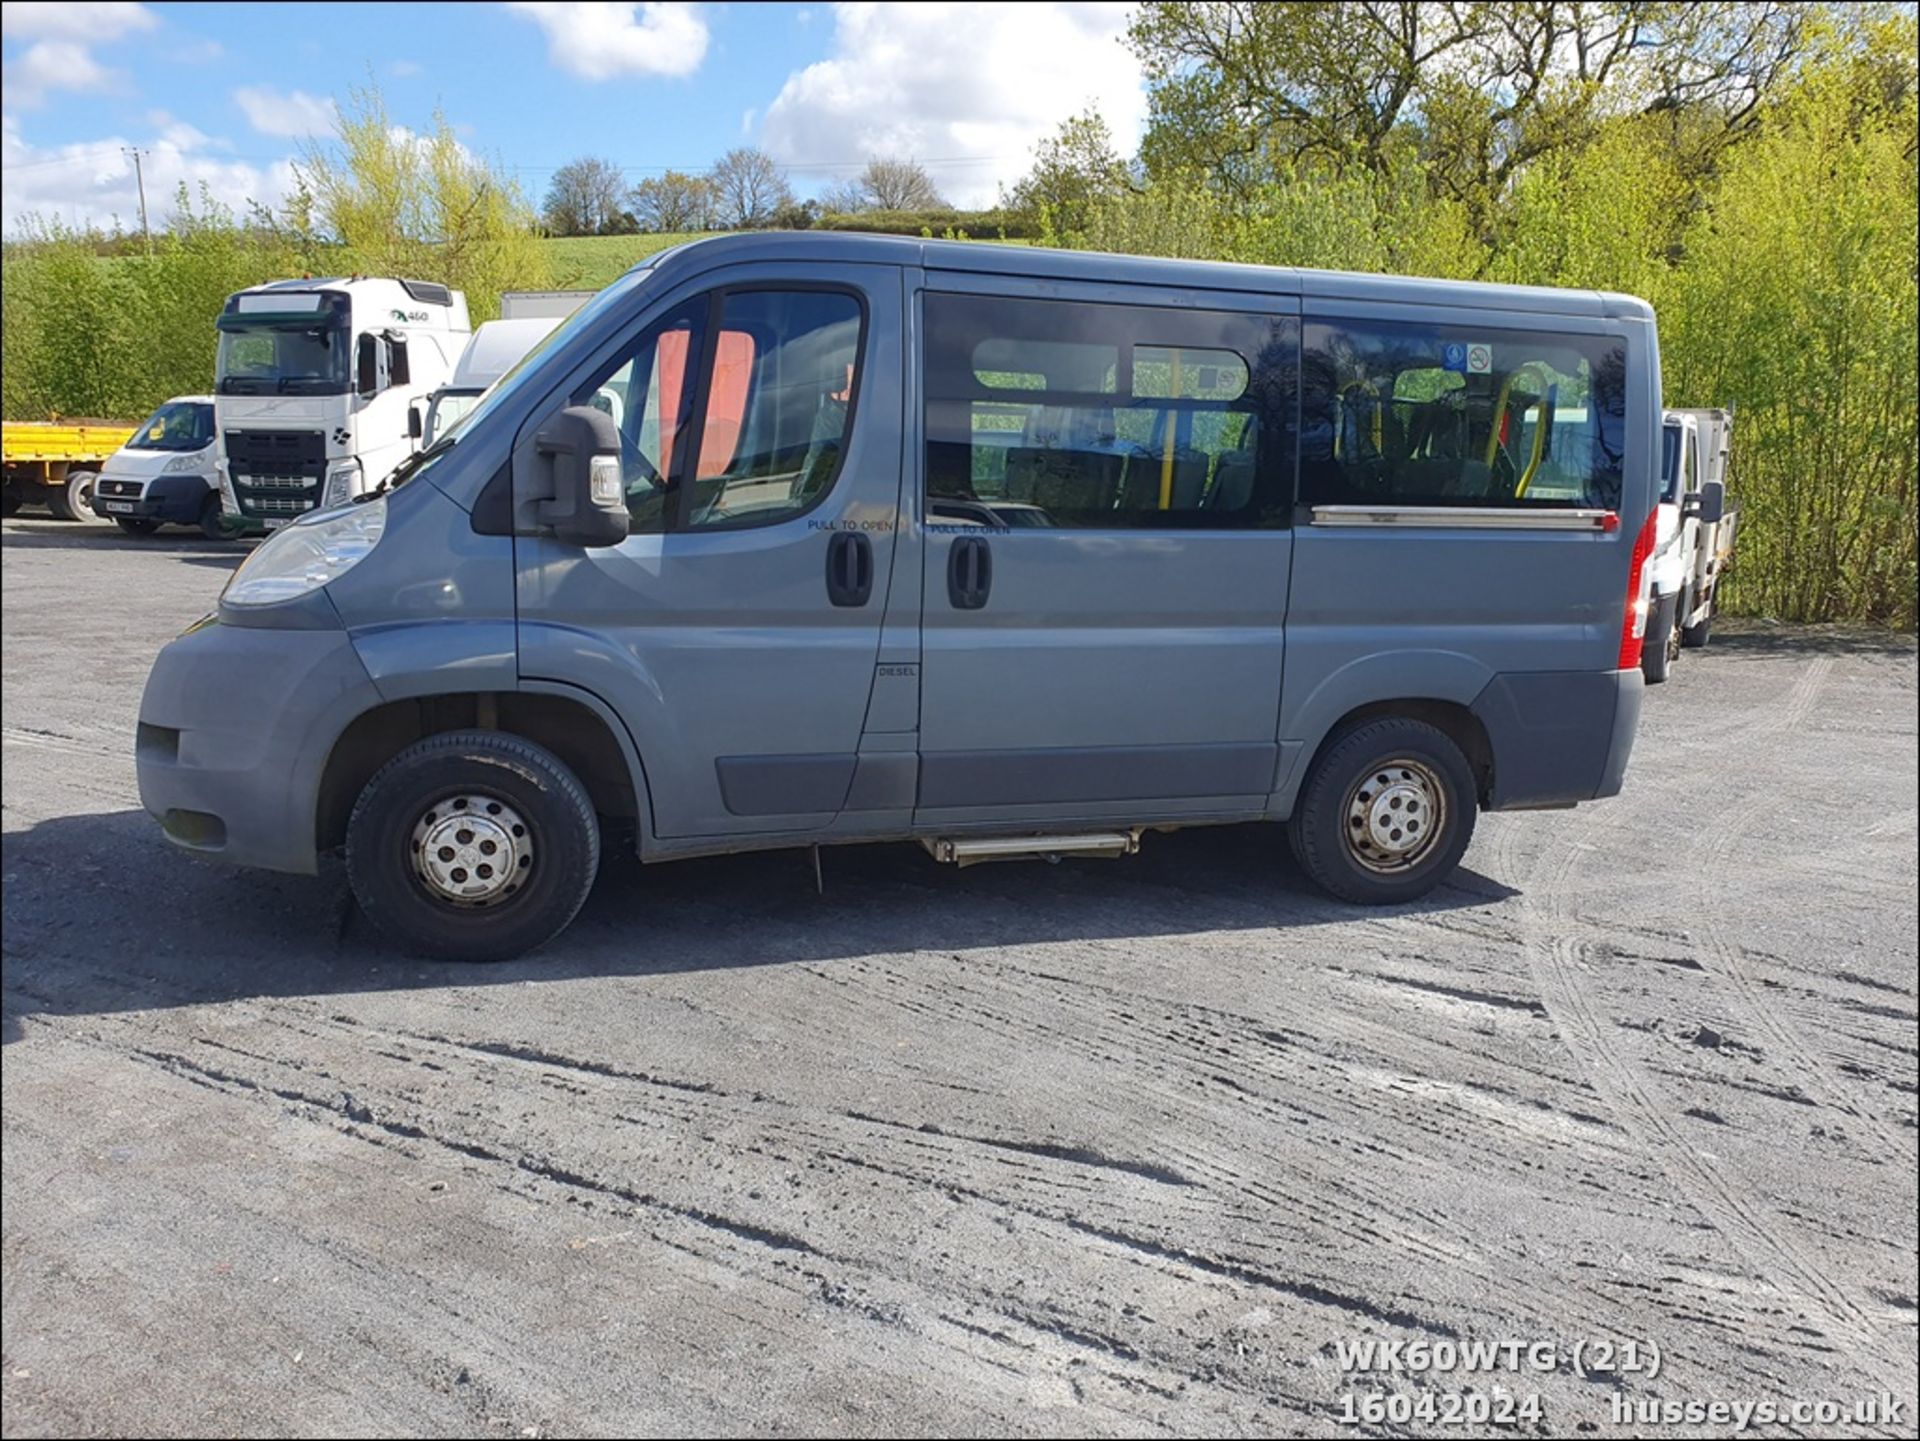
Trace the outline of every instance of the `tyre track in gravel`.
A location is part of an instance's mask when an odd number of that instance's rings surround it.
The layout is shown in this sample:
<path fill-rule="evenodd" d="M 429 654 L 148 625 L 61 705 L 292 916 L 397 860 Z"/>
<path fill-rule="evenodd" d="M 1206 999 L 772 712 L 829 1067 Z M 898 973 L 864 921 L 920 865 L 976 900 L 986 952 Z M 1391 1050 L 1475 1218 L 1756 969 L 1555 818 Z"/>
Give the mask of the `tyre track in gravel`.
<path fill-rule="evenodd" d="M 1785 809 L 1786 803 L 1778 796 L 1763 796 L 1743 804 L 1700 833 L 1689 852 L 1688 865 L 1699 876 L 1696 890 L 1702 959 L 1708 974 L 1728 985 L 1738 996 L 1738 1009 L 1774 1042 L 1784 1070 L 1795 1087 L 1871 1130 L 1887 1159 L 1915 1162 L 1915 1139 L 1898 1136 L 1875 1109 L 1852 1100 L 1834 1073 L 1832 1063 L 1818 1055 L 1780 1013 L 1784 1001 L 1770 998 L 1737 944 L 1729 938 L 1717 913 L 1716 883 L 1733 863 L 1733 854 L 1740 844 L 1766 821 Z"/>
<path fill-rule="evenodd" d="M 1778 1293 L 1806 1301 L 1843 1340 L 1870 1361 L 1873 1375 L 1891 1387 L 1910 1367 L 1910 1360 L 1885 1349 L 1891 1334 L 1828 1277 L 1820 1264 L 1742 1195 L 1740 1186 L 1687 1140 L 1643 1083 L 1633 1063 L 1612 1044 L 1604 1024 L 1588 1002 L 1582 969 L 1591 969 L 1600 958 L 1590 934 L 1597 928 L 1578 914 L 1568 892 L 1586 847 L 1576 838 L 1561 838 L 1542 848 L 1528 867 L 1517 856 L 1518 827 L 1503 827 L 1498 845 L 1500 874 L 1525 877 L 1521 910 L 1528 933 L 1525 952 L 1548 1010 L 1559 1022 L 1568 1047 L 1629 1130 L 1658 1162 L 1687 1200 L 1752 1262 L 1764 1254 L 1777 1264 L 1758 1273 Z M 1824 657 L 1810 664 L 1775 716 L 1759 718 L 1742 728 L 1753 735 L 1792 728 L 1809 714 L 1832 663 Z M 1794 1284 L 1782 1285 L 1782 1271 Z"/>
<path fill-rule="evenodd" d="M 480 1165 L 502 1189 L 536 1197 L 544 1186 L 570 1193 L 569 1204 L 664 1226 L 655 1239 L 729 1271 L 780 1286 L 801 1301 L 822 1301 L 840 1311 L 922 1337 L 971 1358 L 984 1336 L 1029 1355 L 1063 1348 L 1092 1359 L 1110 1380 L 1128 1390 L 1167 1396 L 1198 1380 L 1194 1357 L 1168 1347 L 1150 1331 L 1118 1335 L 1098 1316 L 994 1285 L 955 1288 L 953 1276 L 917 1271 L 900 1276 L 875 1267 L 864 1253 L 646 1191 L 618 1179 L 615 1147 L 592 1148 L 592 1162 L 573 1162 L 488 1132 L 474 1117 L 453 1118 L 384 1089 L 377 1100 L 352 1092 L 328 1094 L 340 1078 L 321 1067 L 305 1083 L 248 1073 L 248 1066 L 285 1069 L 286 1060 L 200 1038 L 199 1045 L 221 1053 L 217 1058 L 135 1048 L 131 1055 L 186 1082 L 284 1108 L 287 1114 L 421 1158 L 437 1150 L 457 1165 Z M 1057 1244 L 1085 1245 L 1092 1237 L 1130 1265 L 1147 1265 L 1182 1286 L 1219 1290 L 1230 1281 L 1294 1300 L 1402 1325 L 1401 1317 L 1376 1314 L 1367 1303 L 1268 1275 L 1252 1264 L 1176 1252 L 1111 1225 L 1076 1224 L 1056 1211 L 951 1187 L 1058 1232 Z M 1273 1379 L 1209 1367 L 1206 1383 L 1240 1402 L 1272 1401 L 1302 1415 L 1322 1409 L 1316 1398 L 1275 1385 Z M 583 1087 L 566 1086 L 572 1120 L 610 1128 L 664 1118 L 639 1117 Z M 745 1150 L 765 1163 L 801 1164 L 824 1152 L 793 1153 L 757 1142 Z M 669 1105 L 697 1105 L 707 1097 L 672 1095 Z M 601 1085 L 619 1082 L 594 1072 Z M 686 1132 L 676 1115 L 671 1130 Z"/>

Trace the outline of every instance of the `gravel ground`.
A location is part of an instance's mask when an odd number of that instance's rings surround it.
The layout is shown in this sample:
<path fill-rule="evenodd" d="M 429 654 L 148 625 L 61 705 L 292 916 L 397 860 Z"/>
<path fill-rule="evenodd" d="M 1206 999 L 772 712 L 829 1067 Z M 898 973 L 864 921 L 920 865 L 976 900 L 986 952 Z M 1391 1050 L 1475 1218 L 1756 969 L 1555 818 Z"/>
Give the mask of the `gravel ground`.
<path fill-rule="evenodd" d="M 171 851 L 137 805 L 130 733 L 153 652 L 211 602 L 236 552 L 170 531 L 146 542 L 32 519 L 4 525 L 4 1409 L 6 1434 L 379 1433 L 1340 1433 L 1368 1397 L 1539 1396 L 1538 1434 L 1639 1434 L 1611 1408 L 1627 1401 L 1843 1401 L 1890 1391 L 1908 1410 L 1893 1424 L 1762 1426 L 1779 1434 L 1912 1435 L 1916 1382 L 1916 659 L 1910 639 L 1730 626 L 1650 698 L 1625 797 L 1573 812 L 1486 817 L 1458 880 L 1417 906 L 1363 914 L 1314 893 L 1269 827 L 1152 836 L 1136 859 L 944 869 L 909 846 L 828 852 L 822 897 L 803 852 L 641 867 L 612 857 L 583 916 L 546 955 L 502 967 L 422 966 L 392 952 L 355 915 L 338 871 L 314 880 L 226 871 Z M 1556 1343 L 1554 1370 L 1348 1375 L 1338 1348 L 1361 1339 Z M 1658 1375 L 1587 1349 L 1608 1340 L 1658 1348 Z M 1394 1434 L 1476 1431 L 1421 1420 L 1359 1429 Z"/>

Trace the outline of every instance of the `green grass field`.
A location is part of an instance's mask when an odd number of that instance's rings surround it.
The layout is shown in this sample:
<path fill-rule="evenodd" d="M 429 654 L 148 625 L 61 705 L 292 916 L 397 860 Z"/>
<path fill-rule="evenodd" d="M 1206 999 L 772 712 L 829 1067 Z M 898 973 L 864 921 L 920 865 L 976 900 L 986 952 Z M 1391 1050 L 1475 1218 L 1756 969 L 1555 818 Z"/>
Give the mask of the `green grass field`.
<path fill-rule="evenodd" d="M 697 237 L 693 234 L 637 234 L 620 236 L 590 236 L 551 238 L 545 240 L 556 288 L 598 290 L 611 282 L 640 260 L 659 251 Z"/>

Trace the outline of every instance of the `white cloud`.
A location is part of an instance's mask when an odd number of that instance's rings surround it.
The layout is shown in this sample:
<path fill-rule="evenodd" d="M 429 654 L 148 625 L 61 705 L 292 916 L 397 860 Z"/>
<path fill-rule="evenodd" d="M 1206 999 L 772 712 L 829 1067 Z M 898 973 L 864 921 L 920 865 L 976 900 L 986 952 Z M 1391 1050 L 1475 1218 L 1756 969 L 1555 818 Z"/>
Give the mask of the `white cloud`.
<path fill-rule="evenodd" d="M 1130 8 L 1127 4 L 1057 4 L 1055 3 L 887 5 L 845 2 L 834 7 L 834 51 L 830 57 L 791 74 L 766 114 L 761 135 L 768 151 L 803 175 L 845 179 L 869 156 L 917 158 L 949 199 L 966 206 L 992 204 L 999 185 L 1027 172 L 1034 146 L 1087 106 L 1097 106 L 1124 152 L 1135 148 L 1146 122 L 1146 97 L 1137 61 L 1121 42 Z"/>
<path fill-rule="evenodd" d="M 293 189 L 294 179 L 290 158 L 262 167 L 219 156 L 225 142 L 208 138 L 189 125 L 172 121 L 157 135 L 137 140 L 119 136 L 43 148 L 26 141 L 16 116 L 6 115 L 0 133 L 0 163 L 5 167 L 6 183 L 0 197 L 0 228 L 12 234 L 23 217 L 33 213 L 79 227 L 120 225 L 130 230 L 138 226 L 139 204 L 134 168 L 124 149 L 137 144 L 145 153 L 142 158 L 150 218 L 159 227 L 171 213 L 177 188 L 184 182 L 197 205 L 203 182 L 216 200 L 240 212 L 250 199 L 275 206 Z"/>
<path fill-rule="evenodd" d="M 0 9 L 0 29 L 9 40 L 46 39 L 93 43 L 114 40 L 124 34 L 152 29 L 158 24 L 158 17 L 144 5 L 136 3 L 87 3 L 83 0 L 63 0 L 59 3 L 43 3 L 39 0 L 11 0 Z"/>
<path fill-rule="evenodd" d="M 390 63 L 388 68 L 390 75 L 396 78 L 409 78 L 422 74 L 424 67 L 418 62 L 407 59 L 396 59 Z"/>
<path fill-rule="evenodd" d="M 693 73 L 703 61 L 709 42 L 708 26 L 694 5 L 682 3 L 542 3 L 538 0 L 516 0 L 508 6 L 535 19 L 548 34 L 550 60 L 557 66 L 590 81 L 601 81 L 625 74 L 683 76 Z"/>
<path fill-rule="evenodd" d="M 108 89 L 119 77 L 95 61 L 89 46 L 157 25 L 157 17 L 143 5 L 128 3 L 40 3 L 36 0 L 20 0 L 0 8 L 0 32 L 10 42 L 32 41 L 23 52 L 5 64 L 3 77 L 8 105 L 14 109 L 36 109 L 55 91 L 87 92 Z"/>
<path fill-rule="evenodd" d="M 312 96 L 298 89 L 284 94 L 266 85 L 238 88 L 232 95 L 255 130 L 266 135 L 285 137 L 304 137 L 331 134 L 336 126 L 336 113 L 332 100 Z"/>
<path fill-rule="evenodd" d="M 113 73 L 98 64 L 85 46 L 62 40 L 43 40 L 32 45 L 18 58 L 4 65 L 4 83 L 7 101 L 13 106 L 26 109 L 37 108 L 51 91 L 97 91 L 106 89 L 113 79 Z"/>

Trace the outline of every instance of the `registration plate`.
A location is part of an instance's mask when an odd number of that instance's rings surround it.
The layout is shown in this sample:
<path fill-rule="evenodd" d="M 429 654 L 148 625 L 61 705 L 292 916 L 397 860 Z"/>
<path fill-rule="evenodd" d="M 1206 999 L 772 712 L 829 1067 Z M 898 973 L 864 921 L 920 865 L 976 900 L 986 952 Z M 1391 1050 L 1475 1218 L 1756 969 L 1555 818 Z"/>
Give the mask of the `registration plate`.
<path fill-rule="evenodd" d="M 270 517 L 263 520 L 264 527 L 269 530 L 276 529 L 290 523 L 293 517 Z"/>
<path fill-rule="evenodd" d="M 130 513 L 134 511 L 135 507 L 132 503 L 107 501 L 104 508 L 111 513 Z"/>

